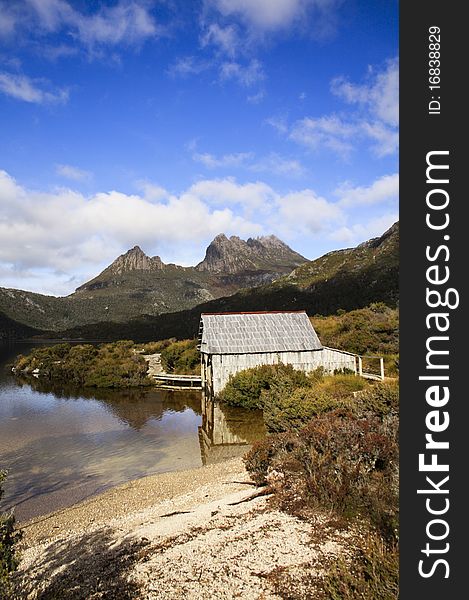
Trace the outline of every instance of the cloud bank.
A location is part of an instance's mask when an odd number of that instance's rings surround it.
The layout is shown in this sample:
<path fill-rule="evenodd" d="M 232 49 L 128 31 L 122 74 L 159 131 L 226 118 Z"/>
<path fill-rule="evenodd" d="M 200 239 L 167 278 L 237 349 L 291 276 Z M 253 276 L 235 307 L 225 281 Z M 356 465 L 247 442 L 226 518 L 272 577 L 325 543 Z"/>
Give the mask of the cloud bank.
<path fill-rule="evenodd" d="M 26 189 L 5 171 L 0 171 L 0 235 L 2 242 L 0 249 L 0 270 L 3 286 L 20 287 L 23 280 L 27 288 L 42 292 L 69 293 L 81 282 L 95 274 L 118 255 L 136 244 L 140 244 L 150 253 L 162 255 L 166 261 L 180 261 L 184 264 L 194 264 L 200 259 L 206 244 L 219 232 L 244 237 L 274 233 L 296 246 L 309 239 L 332 240 L 354 244 L 372 235 L 378 235 L 397 218 L 397 175 L 384 177 L 366 186 L 354 187 L 346 183 L 336 191 L 331 201 L 308 188 L 281 194 L 263 181 L 240 183 L 233 178 L 200 180 L 176 195 L 150 182 L 139 182 L 140 193 L 126 194 L 118 191 L 102 192 L 87 196 L 68 188 L 59 188 L 48 192 Z M 378 221 L 372 213 L 358 223 L 352 221 L 356 216 L 356 207 L 362 205 L 370 206 L 384 203 L 387 212 Z"/>

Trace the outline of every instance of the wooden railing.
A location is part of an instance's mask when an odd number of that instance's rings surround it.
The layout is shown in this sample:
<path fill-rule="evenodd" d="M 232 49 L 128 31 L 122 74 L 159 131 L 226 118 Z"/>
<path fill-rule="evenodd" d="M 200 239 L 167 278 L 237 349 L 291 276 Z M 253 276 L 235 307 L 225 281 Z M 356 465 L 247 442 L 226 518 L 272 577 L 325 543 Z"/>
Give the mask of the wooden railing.
<path fill-rule="evenodd" d="M 384 358 L 380 356 L 361 356 L 357 355 L 357 374 L 363 377 L 368 379 L 379 380 L 384 380 Z M 374 373 L 369 371 L 365 371 L 363 367 L 363 359 L 367 360 L 372 359 L 379 360 L 379 371 Z"/>

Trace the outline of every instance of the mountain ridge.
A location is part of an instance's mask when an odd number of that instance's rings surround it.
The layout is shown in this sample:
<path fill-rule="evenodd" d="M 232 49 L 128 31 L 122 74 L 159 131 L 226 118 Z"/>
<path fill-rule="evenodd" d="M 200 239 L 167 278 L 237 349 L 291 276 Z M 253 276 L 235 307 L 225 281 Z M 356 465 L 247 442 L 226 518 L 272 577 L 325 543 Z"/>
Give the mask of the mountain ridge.
<path fill-rule="evenodd" d="M 290 274 L 275 281 L 255 288 L 242 290 L 232 295 L 202 303 L 193 308 L 158 316 L 141 315 L 124 323 L 102 322 L 69 329 L 56 334 L 63 339 L 100 339 L 105 340 L 130 339 L 137 341 L 157 340 L 173 337 L 180 339 L 196 336 L 201 312 L 217 312 L 267 310 L 306 310 L 310 316 L 335 314 L 339 309 L 349 311 L 381 302 L 396 309 L 399 299 L 399 226 L 398 221 L 381 236 L 348 249 L 333 251 L 295 269 Z"/>
<path fill-rule="evenodd" d="M 288 273 L 294 268 L 304 263 L 306 259 L 273 236 L 243 240 L 235 236 L 229 238 L 220 233 L 207 248 L 205 257 L 197 266 L 185 267 L 171 263 L 165 264 L 159 256 L 150 257 L 139 246 L 135 246 L 118 257 L 95 277 L 79 286 L 72 294 L 62 297 L 47 296 L 22 290 L 0 288 L 0 310 L 11 319 L 38 329 L 61 331 L 71 327 L 106 321 L 124 322 L 143 314 L 154 316 L 165 313 L 188 309 L 206 301 L 233 294 L 242 289 L 270 282 Z M 211 256 L 215 256 L 215 265 Z"/>

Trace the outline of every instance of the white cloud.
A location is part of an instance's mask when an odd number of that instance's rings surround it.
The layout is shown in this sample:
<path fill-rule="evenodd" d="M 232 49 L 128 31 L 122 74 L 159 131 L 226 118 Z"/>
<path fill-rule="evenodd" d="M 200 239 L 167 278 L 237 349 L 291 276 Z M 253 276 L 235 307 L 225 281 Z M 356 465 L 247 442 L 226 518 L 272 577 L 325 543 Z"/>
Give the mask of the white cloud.
<path fill-rule="evenodd" d="M 333 114 L 317 117 L 307 116 L 294 122 L 290 126 L 284 119 L 272 118 L 265 121 L 290 139 L 313 150 L 328 149 L 344 159 L 348 159 L 357 146 L 363 142 L 368 143 L 372 153 L 379 157 L 393 154 L 397 151 L 399 142 L 398 127 L 398 60 L 389 60 L 384 71 L 377 72 L 372 70 L 367 83 L 362 85 L 353 84 L 344 78 L 336 78 L 331 83 L 331 91 L 347 103 L 356 105 L 357 109 L 347 114 Z"/>
<path fill-rule="evenodd" d="M 186 56 L 178 59 L 167 69 L 167 73 L 172 77 L 187 77 L 193 75 L 197 75 L 210 68 L 212 64 L 208 61 L 201 60 L 193 56 Z"/>
<path fill-rule="evenodd" d="M 348 159 L 359 143 L 367 140 L 373 153 L 379 157 L 392 154 L 397 151 L 399 140 L 398 131 L 387 126 L 383 123 L 378 121 L 371 122 L 353 117 L 348 119 L 337 115 L 330 115 L 317 118 L 306 117 L 297 121 L 292 124 L 290 130 L 281 128 L 275 122 L 267 121 L 282 133 L 289 132 L 290 139 L 313 150 L 328 149 L 344 159 Z"/>
<path fill-rule="evenodd" d="M 326 35 L 331 33 L 334 28 L 337 7 L 341 4 L 341 0 L 214 0 L 210 0 L 210 4 L 223 16 L 239 18 L 248 28 L 262 32 L 273 32 L 287 29 L 296 24 L 302 24 L 310 14 L 311 17 L 311 25 L 318 35 Z"/>
<path fill-rule="evenodd" d="M 399 134 L 397 129 L 391 128 L 379 121 L 371 122 L 364 121 L 359 124 L 364 135 L 373 142 L 371 148 L 378 157 L 394 154 L 398 150 L 399 140 Z"/>
<path fill-rule="evenodd" d="M 358 244 L 372 238 L 381 236 L 388 228 L 400 218 L 398 212 L 390 212 L 378 217 L 373 218 L 363 224 L 359 223 L 349 226 L 343 226 L 334 231 L 330 235 L 330 239 L 336 242 L 350 246 Z"/>
<path fill-rule="evenodd" d="M 92 174 L 88 171 L 80 169 L 80 168 L 65 164 L 56 164 L 56 172 L 59 176 L 76 181 L 83 181 L 91 179 Z"/>
<path fill-rule="evenodd" d="M 245 87 L 249 87 L 265 79 L 265 74 L 261 63 L 257 59 L 253 59 L 249 63 L 244 65 L 236 61 L 224 62 L 220 64 L 220 80 L 233 80 Z"/>
<path fill-rule="evenodd" d="M 96 45 L 137 45 L 161 33 L 162 29 L 155 21 L 149 10 L 146 2 L 138 0 L 121 0 L 113 6 L 102 6 L 95 12 L 90 14 L 81 12 L 71 3 L 64 0 L 24 0 L 26 14 L 23 19 L 23 26 L 29 25 L 30 30 L 38 27 L 48 33 L 54 33 L 64 29 L 68 30 L 69 34 L 90 50 Z"/>
<path fill-rule="evenodd" d="M 200 260 L 204 246 L 220 232 L 245 237 L 274 233 L 287 240 L 296 248 L 301 241 L 306 249 L 321 243 L 330 247 L 331 240 L 347 243 L 355 243 L 380 234 L 398 217 L 392 209 L 383 216 L 369 215 L 371 204 L 391 196 L 395 179 L 381 178 L 366 187 L 343 187 L 341 201 L 331 200 L 318 194 L 312 188 L 280 193 L 262 181 L 239 183 L 233 178 L 200 180 L 178 194 L 172 194 L 160 186 L 148 181 L 137 182 L 142 193 L 126 194 L 116 191 L 86 195 L 67 188 L 59 188 L 51 192 L 28 190 L 4 171 L 0 171 L 0 261 L 1 285 L 24 287 L 42 292 L 69 293 L 82 282 L 92 277 L 120 254 L 138 243 L 150 254 L 159 254 L 167 262 L 175 261 L 193 265 Z M 360 204 L 367 205 L 360 213 Z"/>
<path fill-rule="evenodd" d="M 277 196 L 273 189 L 268 185 L 262 182 L 258 182 L 242 184 L 238 184 L 234 178 L 229 178 L 210 180 L 203 180 L 196 183 L 189 188 L 188 194 L 193 195 L 211 205 L 218 205 L 222 206 L 237 205 L 249 212 L 253 209 L 268 209 L 271 203 Z"/>
<path fill-rule="evenodd" d="M 340 200 L 340 204 L 347 207 L 373 205 L 393 200 L 397 202 L 399 191 L 399 175 L 397 174 L 383 176 L 374 181 L 370 186 L 363 186 L 353 187 L 348 184 L 344 184 L 335 191 Z"/>
<path fill-rule="evenodd" d="M 289 158 L 285 158 L 278 154 L 273 152 L 263 157 L 257 158 L 253 152 L 242 152 L 223 155 L 218 157 L 209 153 L 199 153 L 197 152 L 192 155 L 193 160 L 202 164 L 209 169 L 232 168 L 243 168 L 250 171 L 259 173 L 264 172 L 272 174 L 290 176 L 298 176 L 303 174 L 305 170 L 299 161 Z"/>
<path fill-rule="evenodd" d="M 290 139 L 315 150 L 320 149 L 325 147 L 343 157 L 347 157 L 353 149 L 353 140 L 357 132 L 357 127 L 353 124 L 347 122 L 334 115 L 317 118 L 307 117 L 297 121 L 293 125 L 289 134 Z"/>
<path fill-rule="evenodd" d="M 248 88 L 263 81 L 265 77 L 263 66 L 256 58 L 246 63 L 242 63 L 234 60 L 225 60 L 219 57 L 210 59 L 202 59 L 195 56 L 186 56 L 179 58 L 167 68 L 167 73 L 170 77 L 177 78 L 185 78 L 191 76 L 198 75 L 210 69 L 218 69 L 217 77 L 220 82 L 233 81 L 243 87 Z M 264 98 L 264 92 L 260 91 L 254 96 L 250 96 L 246 99 L 252 103 L 258 103 Z"/>
<path fill-rule="evenodd" d="M 283 157 L 276 153 L 273 152 L 268 155 L 257 160 L 250 165 L 249 169 L 254 172 L 264 172 L 272 174 L 290 176 L 295 177 L 303 175 L 305 172 L 303 165 L 297 160 Z"/>
<path fill-rule="evenodd" d="M 98 13 L 88 17 L 81 16 L 75 21 L 81 41 L 88 45 L 92 45 L 96 43 L 101 43 L 114 45 L 120 43 L 128 44 L 140 43 L 146 39 L 157 35 L 158 29 L 154 20 L 145 6 L 136 2 L 121 2 L 115 6 L 102 8 Z"/>
<path fill-rule="evenodd" d="M 361 105 L 366 107 L 374 117 L 383 123 L 391 127 L 397 127 L 399 120 L 399 67 L 397 58 L 388 61 L 385 71 L 376 73 L 371 69 L 368 82 L 362 85 L 349 82 L 346 78 L 340 77 L 333 80 L 331 84 L 331 89 L 334 94 L 343 99 L 348 103 Z"/>
<path fill-rule="evenodd" d="M 285 117 L 281 116 L 268 117 L 270 118 L 265 119 L 265 123 L 269 125 L 274 128 L 277 132 L 281 134 L 285 134 L 288 132 L 289 126 Z"/>
<path fill-rule="evenodd" d="M 1 4 L 0 7 L 0 37 L 8 37 L 14 32 L 16 24 L 16 17 L 9 11 L 8 7 Z"/>
<path fill-rule="evenodd" d="M 47 85 L 47 81 L 40 79 L 33 79 L 24 75 L 14 74 L 6 72 L 0 72 L 0 92 L 8 96 L 31 103 L 43 104 L 66 103 L 69 96 L 68 90 L 64 89 L 56 90 L 52 91 L 45 89 Z"/>
<path fill-rule="evenodd" d="M 212 23 L 205 30 L 201 38 L 201 43 L 203 47 L 214 45 L 221 52 L 232 58 L 237 54 L 241 44 L 237 28 L 232 25 L 224 27 L 219 25 L 218 23 Z"/>
<path fill-rule="evenodd" d="M 194 153 L 192 157 L 194 161 L 198 162 L 209 168 L 239 167 L 246 163 L 246 162 L 254 157 L 253 153 L 237 153 L 227 154 L 220 157 L 217 157 L 209 153 Z"/>
<path fill-rule="evenodd" d="M 339 223 L 344 221 L 344 214 L 339 206 L 316 194 L 313 190 L 306 189 L 301 191 L 290 193 L 278 199 L 278 213 L 274 216 L 273 221 L 277 230 L 282 232 L 285 236 L 291 236 L 293 232 L 307 234 L 314 234 L 328 229 L 332 222 L 335 226 Z"/>
<path fill-rule="evenodd" d="M 168 193 L 162 186 L 156 185 L 149 181 L 145 180 L 140 180 L 136 182 L 137 189 L 142 191 L 145 199 L 151 201 L 160 201 L 164 200 L 168 197 Z"/>
<path fill-rule="evenodd" d="M 261 90 L 255 94 L 251 95 L 248 95 L 246 99 L 248 103 L 256 105 L 256 104 L 260 104 L 264 99 L 266 95 L 265 91 Z"/>

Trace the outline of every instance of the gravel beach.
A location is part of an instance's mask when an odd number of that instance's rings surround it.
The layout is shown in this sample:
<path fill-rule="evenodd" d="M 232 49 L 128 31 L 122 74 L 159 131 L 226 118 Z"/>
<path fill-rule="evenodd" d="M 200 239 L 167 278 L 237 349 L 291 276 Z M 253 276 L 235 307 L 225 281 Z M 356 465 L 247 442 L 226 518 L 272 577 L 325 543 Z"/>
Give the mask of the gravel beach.
<path fill-rule="evenodd" d="M 269 507 L 267 491 L 253 486 L 240 458 L 221 463 L 190 470 L 156 475 L 129 482 L 74 506 L 22 524 L 24 535 L 20 568 L 15 578 L 20 597 L 28 599 L 70 598 L 75 599 L 186 599 L 201 600 L 245 598 L 250 599 L 275 599 L 284 597 L 285 586 L 295 585 L 297 597 L 301 597 L 301 581 L 321 573 L 325 564 L 343 551 L 347 535 L 328 528 L 323 517 L 303 520 Z"/>

